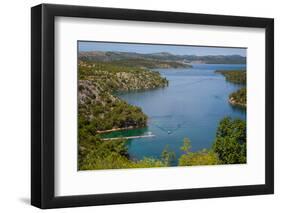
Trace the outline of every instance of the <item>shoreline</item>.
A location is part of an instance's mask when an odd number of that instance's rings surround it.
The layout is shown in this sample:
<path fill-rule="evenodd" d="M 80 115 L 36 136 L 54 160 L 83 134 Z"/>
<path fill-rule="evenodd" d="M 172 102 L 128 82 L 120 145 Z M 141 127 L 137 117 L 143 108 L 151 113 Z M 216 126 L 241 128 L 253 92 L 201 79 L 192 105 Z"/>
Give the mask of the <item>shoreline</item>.
<path fill-rule="evenodd" d="M 144 127 L 139 127 L 129 126 L 131 127 L 116 128 L 111 129 L 107 130 L 97 130 L 96 133 L 99 134 L 108 133 L 117 131 L 128 130 L 142 128 Z"/>
<path fill-rule="evenodd" d="M 246 104 L 244 104 L 237 102 L 232 98 L 229 98 L 228 100 L 231 105 L 240 107 L 245 108 L 246 108 Z"/>
<path fill-rule="evenodd" d="M 104 138 L 101 140 L 107 141 L 112 140 L 127 139 L 132 139 L 145 138 L 154 137 L 156 136 L 152 134 L 150 135 L 142 135 L 132 136 L 122 137 L 108 138 Z"/>

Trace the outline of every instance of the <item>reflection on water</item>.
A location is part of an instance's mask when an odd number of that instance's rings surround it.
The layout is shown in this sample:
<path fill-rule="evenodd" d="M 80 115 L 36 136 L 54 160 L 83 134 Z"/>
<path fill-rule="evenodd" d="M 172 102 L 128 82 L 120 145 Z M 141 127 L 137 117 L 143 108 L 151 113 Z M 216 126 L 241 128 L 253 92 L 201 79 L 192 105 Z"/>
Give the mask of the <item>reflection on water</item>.
<path fill-rule="evenodd" d="M 146 128 L 114 132 L 108 134 L 104 137 L 125 137 L 139 135 L 153 134 L 156 137 L 134 139 L 130 139 L 128 143 L 129 152 L 132 157 L 137 159 L 141 159 L 145 156 L 160 157 L 162 152 L 166 145 L 175 152 L 178 158 L 181 153 L 180 148 L 185 137 L 188 137 L 191 141 L 193 151 L 211 147 L 215 136 L 217 126 L 222 117 L 229 116 L 236 118 L 246 119 L 246 111 L 236 107 L 232 107 L 228 102 L 228 95 L 242 86 L 226 82 L 224 76 L 214 73 L 215 70 L 220 69 L 228 70 L 235 69 L 245 69 L 245 65 L 215 65 L 199 64 L 190 69 L 158 69 L 162 76 L 166 77 L 169 81 L 169 87 L 146 91 L 130 92 L 117 94 L 119 97 L 125 100 L 129 103 L 140 107 L 149 116 L 148 125 Z"/>

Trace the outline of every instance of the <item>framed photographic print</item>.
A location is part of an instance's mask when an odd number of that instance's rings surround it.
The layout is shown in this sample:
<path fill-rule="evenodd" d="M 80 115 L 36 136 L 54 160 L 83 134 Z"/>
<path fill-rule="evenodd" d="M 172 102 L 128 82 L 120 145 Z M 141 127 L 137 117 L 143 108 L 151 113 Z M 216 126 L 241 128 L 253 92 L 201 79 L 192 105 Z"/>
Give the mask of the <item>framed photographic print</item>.
<path fill-rule="evenodd" d="M 260 18 L 138 10 L 42 4 L 31 8 L 32 68 L 31 66 L 32 86 L 31 195 L 31 204 L 41 208 L 51 208 L 144 202 L 266 194 L 274 193 L 274 20 L 267 18 Z"/>

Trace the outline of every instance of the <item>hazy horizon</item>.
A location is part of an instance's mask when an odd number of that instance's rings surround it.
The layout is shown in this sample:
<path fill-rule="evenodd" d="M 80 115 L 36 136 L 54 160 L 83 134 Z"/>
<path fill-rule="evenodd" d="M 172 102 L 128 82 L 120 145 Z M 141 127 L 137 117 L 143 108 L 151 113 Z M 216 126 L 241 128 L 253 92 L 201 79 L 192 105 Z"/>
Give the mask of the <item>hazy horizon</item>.
<path fill-rule="evenodd" d="M 100 51 L 105 52 L 109 51 L 116 52 L 130 52 L 144 54 L 152 54 L 164 52 L 169 53 L 175 55 L 186 55 L 207 56 L 222 56 L 239 55 L 246 58 L 246 48 L 230 47 L 221 47 L 199 46 L 183 45 L 149 44 L 126 43 L 104 42 L 78 41 L 78 51 L 81 52 Z"/>

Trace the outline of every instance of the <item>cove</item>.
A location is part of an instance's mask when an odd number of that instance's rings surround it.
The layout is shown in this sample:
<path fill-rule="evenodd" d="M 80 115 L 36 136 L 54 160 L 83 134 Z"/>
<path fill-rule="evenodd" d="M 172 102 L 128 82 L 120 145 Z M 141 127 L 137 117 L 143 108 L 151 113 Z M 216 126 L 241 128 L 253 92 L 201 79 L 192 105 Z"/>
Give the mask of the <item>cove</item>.
<path fill-rule="evenodd" d="M 143 91 L 132 91 L 117 94 L 120 98 L 133 105 L 141 107 L 144 113 L 149 117 L 147 127 L 140 129 L 123 130 L 106 134 L 106 137 L 123 137 L 152 134 L 156 136 L 152 137 L 129 139 L 127 144 L 130 155 L 132 159 L 143 159 L 143 157 L 149 157 L 160 158 L 163 150 L 167 145 L 170 150 L 175 152 L 177 158 L 183 153 L 180 149 L 183 143 L 183 138 L 189 137 L 192 146 L 191 150 L 194 151 L 211 148 L 215 137 L 217 127 L 220 120 L 226 116 L 246 120 L 246 110 L 241 109 L 231 106 L 228 102 L 228 95 L 241 87 L 241 86 L 226 81 L 224 76 L 214 72 L 217 70 L 245 70 L 245 64 L 193 64 L 193 68 L 183 69 L 156 69 L 164 77 L 168 79 L 169 83 L 167 87 L 158 89 Z"/>

